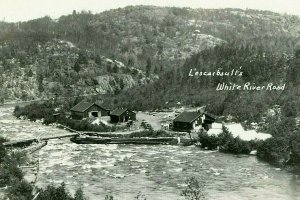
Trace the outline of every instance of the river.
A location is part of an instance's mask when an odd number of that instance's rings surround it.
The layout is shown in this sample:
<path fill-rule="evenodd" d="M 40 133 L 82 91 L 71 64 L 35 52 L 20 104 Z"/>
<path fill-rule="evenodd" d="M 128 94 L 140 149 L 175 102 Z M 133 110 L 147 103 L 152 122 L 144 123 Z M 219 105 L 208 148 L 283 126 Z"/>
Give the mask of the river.
<path fill-rule="evenodd" d="M 297 176 L 260 161 L 254 156 L 238 156 L 211 151 L 205 151 L 193 146 L 188 147 L 160 145 L 156 146 L 135 145 L 81 145 L 72 143 L 67 139 L 49 141 L 48 145 L 41 149 L 39 153 L 40 168 L 37 180 L 37 186 L 43 187 L 49 184 L 59 185 L 63 180 L 68 188 L 73 194 L 76 188 L 81 187 L 90 200 L 104 200 L 105 195 L 112 194 L 116 200 L 133 199 L 140 192 L 145 195 L 147 199 L 156 200 L 180 199 L 180 192 L 185 186 L 185 179 L 194 176 L 206 184 L 204 189 L 207 199 L 219 200 L 246 200 L 250 199 L 267 200 L 300 200 L 300 178 Z M 30 137 L 41 134 L 48 134 L 63 133 L 63 130 L 23 120 L 17 120 L 11 114 L 12 108 L 0 108 L 0 127 L 4 136 L 13 139 Z"/>

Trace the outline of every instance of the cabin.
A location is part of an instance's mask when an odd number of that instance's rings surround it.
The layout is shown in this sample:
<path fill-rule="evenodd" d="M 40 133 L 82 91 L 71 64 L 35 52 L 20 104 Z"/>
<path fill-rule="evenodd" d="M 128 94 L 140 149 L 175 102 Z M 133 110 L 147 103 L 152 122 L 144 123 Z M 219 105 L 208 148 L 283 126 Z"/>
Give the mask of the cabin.
<path fill-rule="evenodd" d="M 109 116 L 110 112 L 110 110 L 104 107 L 98 103 L 94 102 L 95 103 L 84 102 L 80 102 L 72 108 L 71 109 L 71 117 L 74 119 L 81 119 L 90 117 L 94 117 Z"/>
<path fill-rule="evenodd" d="M 120 109 L 116 109 L 110 113 L 110 117 L 111 123 L 128 122 L 126 121 L 132 120 L 136 120 L 136 113 L 128 109 L 124 108 Z"/>
<path fill-rule="evenodd" d="M 176 131 L 189 131 L 194 129 L 202 125 L 202 113 L 200 112 L 182 112 L 181 114 L 176 117 L 173 121 L 173 130 Z"/>
<path fill-rule="evenodd" d="M 190 131 L 198 128 L 202 128 L 202 127 L 207 130 L 208 130 L 211 128 L 212 124 L 215 120 L 215 117 L 212 115 L 205 112 L 201 112 L 197 111 L 199 112 L 183 112 L 179 115 L 173 120 L 173 130 L 176 131 Z"/>

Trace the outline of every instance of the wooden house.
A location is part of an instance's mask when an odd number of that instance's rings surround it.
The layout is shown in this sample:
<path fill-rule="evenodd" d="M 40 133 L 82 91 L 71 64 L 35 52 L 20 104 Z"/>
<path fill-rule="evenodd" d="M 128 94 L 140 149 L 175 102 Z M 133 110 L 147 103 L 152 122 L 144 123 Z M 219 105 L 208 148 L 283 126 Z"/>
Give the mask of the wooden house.
<path fill-rule="evenodd" d="M 197 126 L 201 126 L 202 124 L 202 113 L 198 112 L 184 112 L 179 115 L 173 120 L 173 130 L 176 131 L 189 131 L 196 128 Z"/>
<path fill-rule="evenodd" d="M 211 128 L 212 123 L 215 121 L 215 117 L 212 115 L 205 112 L 184 112 L 179 115 L 173 120 L 173 130 L 176 131 L 190 131 L 194 129 L 203 127 L 203 128 L 207 130 Z"/>
<path fill-rule="evenodd" d="M 121 109 L 116 109 L 110 113 L 110 115 L 111 123 L 128 122 L 126 121 L 132 120 L 136 120 L 136 113 L 130 110 L 125 108 L 125 109 L 123 108 Z"/>
<path fill-rule="evenodd" d="M 81 102 L 71 108 L 71 117 L 74 119 L 81 119 L 90 117 L 94 117 L 109 116 L 110 112 L 110 110 L 97 103 Z"/>

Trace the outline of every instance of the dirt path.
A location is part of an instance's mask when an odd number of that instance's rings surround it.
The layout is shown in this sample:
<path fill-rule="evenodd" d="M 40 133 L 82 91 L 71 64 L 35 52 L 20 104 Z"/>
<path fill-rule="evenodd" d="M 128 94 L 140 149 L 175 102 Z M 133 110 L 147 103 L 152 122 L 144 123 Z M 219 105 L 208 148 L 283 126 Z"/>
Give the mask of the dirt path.
<path fill-rule="evenodd" d="M 161 128 L 161 124 L 159 118 L 155 116 L 141 112 L 138 112 L 137 115 L 138 122 L 139 120 L 140 122 L 144 120 L 150 124 L 154 130 L 160 130 Z"/>

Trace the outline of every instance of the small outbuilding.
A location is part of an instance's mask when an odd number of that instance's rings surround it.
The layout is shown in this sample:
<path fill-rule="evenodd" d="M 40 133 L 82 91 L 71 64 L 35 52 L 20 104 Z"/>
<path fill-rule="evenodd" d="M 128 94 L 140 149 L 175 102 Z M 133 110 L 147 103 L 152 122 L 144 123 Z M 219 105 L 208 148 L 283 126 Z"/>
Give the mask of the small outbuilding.
<path fill-rule="evenodd" d="M 203 123 L 202 125 L 205 130 L 208 130 L 212 128 L 212 123 L 214 123 L 216 119 L 217 118 L 213 115 L 209 113 L 205 112 L 203 114 L 202 120 L 203 118 L 202 123 Z"/>
<path fill-rule="evenodd" d="M 110 112 L 110 110 L 104 107 L 98 103 L 94 102 L 95 103 L 84 102 L 80 102 L 72 108 L 71 109 L 71 117 L 74 119 L 81 119 L 90 117 L 94 117 L 109 116 Z"/>
<path fill-rule="evenodd" d="M 110 117 L 111 123 L 128 122 L 126 121 L 132 120 L 136 120 L 136 113 L 130 110 L 125 108 L 120 108 L 122 109 L 116 109 L 110 113 Z"/>

